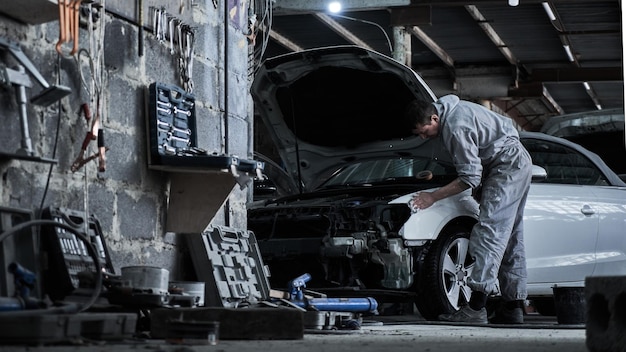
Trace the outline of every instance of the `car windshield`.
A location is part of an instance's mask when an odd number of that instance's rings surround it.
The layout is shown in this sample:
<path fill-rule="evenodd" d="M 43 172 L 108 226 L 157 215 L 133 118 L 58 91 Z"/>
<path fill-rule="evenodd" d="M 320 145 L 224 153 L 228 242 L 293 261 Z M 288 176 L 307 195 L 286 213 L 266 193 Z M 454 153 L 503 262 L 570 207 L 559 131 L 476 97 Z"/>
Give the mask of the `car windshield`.
<path fill-rule="evenodd" d="M 369 185 L 385 183 L 415 183 L 429 181 L 421 177 L 420 173 L 424 171 L 430 171 L 433 177 L 429 179 L 444 182 L 452 180 L 456 177 L 456 172 L 453 165 L 441 162 L 428 158 L 389 158 L 385 159 L 370 160 L 351 164 L 342 168 L 333 174 L 320 188 L 330 188 L 344 186 Z"/>

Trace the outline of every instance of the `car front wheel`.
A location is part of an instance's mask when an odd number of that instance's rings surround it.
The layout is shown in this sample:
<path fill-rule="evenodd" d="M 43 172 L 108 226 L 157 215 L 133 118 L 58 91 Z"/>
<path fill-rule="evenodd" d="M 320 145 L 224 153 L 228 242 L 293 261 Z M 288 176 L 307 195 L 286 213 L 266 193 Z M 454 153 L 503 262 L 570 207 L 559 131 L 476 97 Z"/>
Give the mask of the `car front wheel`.
<path fill-rule="evenodd" d="M 436 320 L 438 315 L 452 313 L 468 302 L 472 291 L 467 284 L 467 280 L 475 265 L 468 253 L 469 243 L 469 231 L 460 226 L 451 226 L 443 231 L 430 248 L 423 261 L 421 273 L 418 285 L 416 305 L 421 315 L 427 320 Z"/>

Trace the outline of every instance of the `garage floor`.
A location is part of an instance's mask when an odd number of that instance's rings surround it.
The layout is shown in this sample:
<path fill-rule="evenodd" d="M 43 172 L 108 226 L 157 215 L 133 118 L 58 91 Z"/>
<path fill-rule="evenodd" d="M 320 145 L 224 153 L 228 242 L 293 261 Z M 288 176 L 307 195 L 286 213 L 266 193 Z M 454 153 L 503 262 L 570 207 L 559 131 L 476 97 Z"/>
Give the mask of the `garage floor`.
<path fill-rule="evenodd" d="M 274 352 L 315 351 L 391 351 L 395 352 L 408 351 L 414 352 L 421 351 L 482 351 L 486 352 L 497 351 L 517 352 L 558 351 L 580 352 L 587 351 L 585 338 L 586 332 L 584 325 L 559 325 L 554 317 L 547 317 L 531 314 L 526 317 L 526 324 L 517 326 L 488 325 L 484 326 L 451 325 L 435 322 L 426 322 L 421 317 L 409 315 L 376 317 L 370 320 L 364 320 L 361 330 L 319 331 L 306 331 L 302 340 L 220 340 L 217 345 L 183 345 L 169 344 L 162 340 L 132 340 L 116 343 L 92 343 L 79 341 L 74 345 L 30 347 L 24 346 L 0 346 L 0 352 L 27 351 L 85 351 L 89 352 L 108 351 L 122 352 L 149 351 L 185 352 L 200 351 Z"/>

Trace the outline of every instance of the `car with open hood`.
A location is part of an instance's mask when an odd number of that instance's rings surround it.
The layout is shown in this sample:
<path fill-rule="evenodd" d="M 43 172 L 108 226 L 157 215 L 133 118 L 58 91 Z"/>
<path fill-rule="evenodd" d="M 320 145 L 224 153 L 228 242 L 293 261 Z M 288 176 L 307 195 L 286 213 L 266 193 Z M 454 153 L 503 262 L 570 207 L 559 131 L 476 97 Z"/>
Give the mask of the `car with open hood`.
<path fill-rule="evenodd" d="M 468 238 L 480 210 L 471 190 L 439 201 L 429 208 L 413 212 L 408 203 L 412 194 L 441 187 L 457 177 L 456 170 L 438 138 L 425 140 L 411 134 L 401 122 L 405 106 L 413 99 L 434 101 L 436 97 L 419 75 L 408 67 L 382 54 L 359 47 L 343 46 L 307 50 L 267 59 L 256 72 L 251 91 L 255 104 L 255 116 L 272 142 L 273 163 L 266 163 L 267 180 L 256 180 L 255 190 L 264 195 L 248 205 L 248 227 L 256 236 L 264 262 L 269 268 L 272 288 L 285 288 L 290 280 L 308 272 L 312 278 L 307 287 L 321 291 L 371 294 L 383 292 L 399 300 L 412 299 L 423 317 L 434 320 L 439 314 L 452 312 L 468 301 L 471 293 L 466 280 L 474 265 L 468 254 Z M 583 286 L 587 275 L 626 275 L 626 184 L 595 154 L 576 144 L 540 133 L 520 132 L 522 141 L 533 157 L 533 178 L 524 216 L 525 241 L 527 256 L 529 297 L 541 313 L 554 312 L 552 297 L 554 286 Z"/>

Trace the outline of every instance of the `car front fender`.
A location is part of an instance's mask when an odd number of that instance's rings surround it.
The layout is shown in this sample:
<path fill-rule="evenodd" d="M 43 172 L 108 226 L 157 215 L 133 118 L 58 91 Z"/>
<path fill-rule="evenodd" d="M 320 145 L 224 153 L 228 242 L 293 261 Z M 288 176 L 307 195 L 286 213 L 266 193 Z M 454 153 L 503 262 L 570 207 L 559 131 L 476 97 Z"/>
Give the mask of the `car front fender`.
<path fill-rule="evenodd" d="M 413 213 L 401 228 L 400 235 L 406 240 L 431 240 L 436 239 L 441 230 L 451 221 L 460 217 L 469 217 L 478 219 L 479 205 L 471 195 L 471 188 L 456 195 L 445 198 L 436 202 L 430 207 L 425 209 L 421 209 Z M 403 203 L 409 206 L 409 202 L 415 193 L 411 193 L 397 198 L 389 202 L 391 204 L 399 204 Z M 437 188 L 421 191 L 424 192 L 432 192 Z"/>

